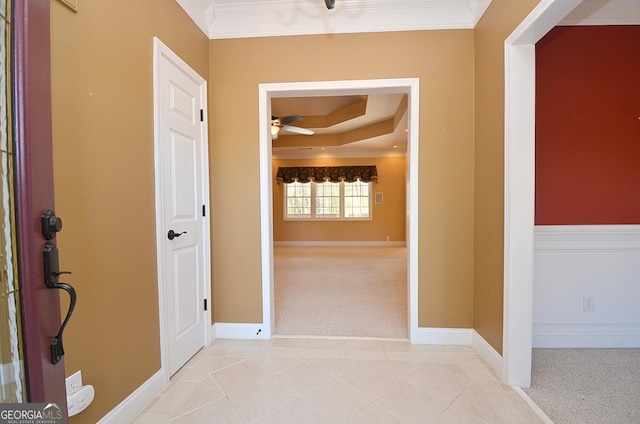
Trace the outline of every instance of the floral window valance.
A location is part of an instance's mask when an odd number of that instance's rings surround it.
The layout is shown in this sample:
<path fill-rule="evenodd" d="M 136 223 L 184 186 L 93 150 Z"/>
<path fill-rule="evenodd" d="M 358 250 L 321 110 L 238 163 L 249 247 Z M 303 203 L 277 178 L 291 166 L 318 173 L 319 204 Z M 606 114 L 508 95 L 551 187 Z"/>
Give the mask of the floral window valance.
<path fill-rule="evenodd" d="M 337 183 L 341 181 L 352 182 L 359 180 L 363 182 L 377 182 L 377 170 L 375 165 L 372 166 L 338 166 L 316 167 L 279 167 L 276 177 L 277 181 L 287 184 L 296 181 L 303 183 L 312 181 L 317 182 L 329 181 Z"/>

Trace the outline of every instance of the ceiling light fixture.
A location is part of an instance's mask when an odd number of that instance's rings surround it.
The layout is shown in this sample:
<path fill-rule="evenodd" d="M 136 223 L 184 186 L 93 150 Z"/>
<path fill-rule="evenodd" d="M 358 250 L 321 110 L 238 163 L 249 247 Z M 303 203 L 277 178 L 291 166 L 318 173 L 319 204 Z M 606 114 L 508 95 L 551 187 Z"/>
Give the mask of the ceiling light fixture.
<path fill-rule="evenodd" d="M 279 132 L 282 126 L 280 120 L 276 118 L 274 118 L 273 120 L 272 118 L 271 130 L 271 134 L 274 139 L 276 139 Z"/>
<path fill-rule="evenodd" d="M 327 9 L 334 9 L 335 5 L 335 0 L 325 0 L 325 2 Z"/>

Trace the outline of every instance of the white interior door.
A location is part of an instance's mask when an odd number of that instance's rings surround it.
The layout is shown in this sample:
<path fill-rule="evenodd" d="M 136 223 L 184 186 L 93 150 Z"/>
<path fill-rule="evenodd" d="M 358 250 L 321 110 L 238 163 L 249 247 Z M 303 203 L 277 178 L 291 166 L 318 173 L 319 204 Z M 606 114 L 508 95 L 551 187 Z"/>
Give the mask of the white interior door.
<path fill-rule="evenodd" d="M 162 187 L 157 192 L 161 199 L 158 205 L 163 213 L 159 216 L 158 237 L 164 241 L 159 244 L 159 260 L 164 266 L 159 268 L 164 285 L 165 337 L 169 376 L 173 374 L 206 344 L 207 315 L 206 308 L 208 277 L 205 258 L 208 253 L 208 231 L 206 223 L 206 192 L 205 188 L 206 162 L 206 129 L 204 115 L 206 96 L 206 83 L 180 60 L 167 54 L 159 54 L 156 78 L 157 137 L 157 183 Z"/>

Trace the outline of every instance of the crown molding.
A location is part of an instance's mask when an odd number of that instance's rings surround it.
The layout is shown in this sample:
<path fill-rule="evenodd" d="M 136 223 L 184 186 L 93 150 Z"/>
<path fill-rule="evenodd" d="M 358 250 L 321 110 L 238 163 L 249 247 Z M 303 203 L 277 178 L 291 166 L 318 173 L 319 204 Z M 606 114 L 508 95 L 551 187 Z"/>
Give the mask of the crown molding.
<path fill-rule="evenodd" d="M 490 4 L 491 0 L 369 0 L 337 0 L 335 9 L 327 10 L 323 1 L 317 0 L 175 0 L 210 39 L 242 38 L 318 34 L 454 29 L 472 29 Z"/>
<path fill-rule="evenodd" d="M 318 34 L 453 29 L 473 29 L 490 4 L 491 0 L 364 0 L 337 0 L 335 9 L 328 11 L 321 0 L 175 0 L 209 39 L 242 38 Z M 585 0 L 562 20 L 558 25 L 640 25 L 640 0 Z"/>

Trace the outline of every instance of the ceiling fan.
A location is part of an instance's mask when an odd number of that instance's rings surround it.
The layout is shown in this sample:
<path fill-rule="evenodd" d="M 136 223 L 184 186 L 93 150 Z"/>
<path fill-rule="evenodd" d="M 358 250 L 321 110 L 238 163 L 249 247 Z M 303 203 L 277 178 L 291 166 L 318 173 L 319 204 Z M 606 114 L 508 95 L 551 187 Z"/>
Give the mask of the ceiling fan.
<path fill-rule="evenodd" d="M 272 115 L 271 127 L 271 131 L 272 139 L 277 139 L 280 130 L 301 134 L 306 135 L 313 135 L 314 131 L 304 128 L 289 125 L 289 124 L 302 120 L 302 117 L 298 115 L 291 115 L 280 118 Z"/>

